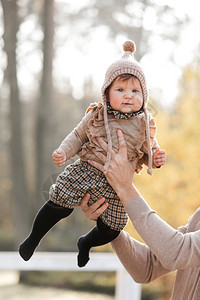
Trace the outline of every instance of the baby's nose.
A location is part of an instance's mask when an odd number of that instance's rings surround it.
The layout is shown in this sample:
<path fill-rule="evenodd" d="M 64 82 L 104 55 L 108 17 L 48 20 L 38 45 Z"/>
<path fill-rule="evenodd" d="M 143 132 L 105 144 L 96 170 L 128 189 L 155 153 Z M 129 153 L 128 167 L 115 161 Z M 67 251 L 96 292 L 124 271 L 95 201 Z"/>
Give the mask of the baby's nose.
<path fill-rule="evenodd" d="M 128 99 L 132 98 L 132 92 L 130 91 L 126 91 L 125 94 L 125 98 L 129 98 Z"/>

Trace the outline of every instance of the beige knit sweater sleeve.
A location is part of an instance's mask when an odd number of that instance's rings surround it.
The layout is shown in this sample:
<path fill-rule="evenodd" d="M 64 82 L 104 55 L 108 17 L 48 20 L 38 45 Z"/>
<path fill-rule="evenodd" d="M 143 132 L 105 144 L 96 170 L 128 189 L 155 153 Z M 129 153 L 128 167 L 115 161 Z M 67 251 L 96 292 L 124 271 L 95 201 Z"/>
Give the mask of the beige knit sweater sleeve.
<path fill-rule="evenodd" d="M 112 246 L 125 268 L 133 278 L 135 282 L 140 283 L 148 283 L 156 279 L 169 272 L 168 270 L 164 268 L 160 262 L 149 248 L 149 247 L 142 243 L 141 243 L 133 238 L 126 232 L 122 231 L 119 236 L 111 243 Z"/>
<path fill-rule="evenodd" d="M 66 160 L 68 160 L 74 156 L 78 153 L 82 145 L 87 142 L 87 140 L 86 129 L 88 120 L 91 118 L 92 114 L 92 112 L 90 112 L 86 114 L 81 121 L 73 131 L 69 134 L 67 136 L 62 142 L 59 148 L 61 148 L 65 151 L 66 155 Z"/>
<path fill-rule="evenodd" d="M 172 271 L 178 269 L 194 268 L 200 266 L 200 230 L 192 232 L 187 232 L 187 227 L 182 227 L 177 231 L 159 217 L 154 210 L 152 210 L 143 198 L 139 197 L 126 204 L 125 208 L 135 228 L 147 245 L 141 244 L 132 238 L 127 233 L 122 232 L 117 239 L 112 242 L 113 247 L 123 264 L 135 281 L 142 282 L 148 282 L 157 278 L 165 274 L 168 270 Z"/>

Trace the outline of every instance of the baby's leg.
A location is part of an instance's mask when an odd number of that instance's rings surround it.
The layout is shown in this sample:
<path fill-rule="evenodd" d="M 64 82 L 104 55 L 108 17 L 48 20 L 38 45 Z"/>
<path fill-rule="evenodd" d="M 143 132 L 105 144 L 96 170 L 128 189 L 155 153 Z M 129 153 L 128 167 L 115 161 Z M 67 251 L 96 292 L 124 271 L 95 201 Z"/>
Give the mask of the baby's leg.
<path fill-rule="evenodd" d="M 20 245 L 19 252 L 22 258 L 26 261 L 30 259 L 39 243 L 45 234 L 59 221 L 63 218 L 65 218 L 71 214 L 73 210 L 65 207 L 60 206 L 49 200 L 49 201 L 44 204 L 44 205 L 39 211 L 35 218 L 31 232 L 24 242 Z"/>
<path fill-rule="evenodd" d="M 89 252 L 91 248 L 91 247 L 100 246 L 108 243 L 115 239 L 118 235 L 119 235 L 120 231 L 116 231 L 112 229 L 104 223 L 103 222 L 99 217 L 97 221 L 97 226 L 95 226 L 89 233 L 84 236 L 80 237 L 79 240 L 77 244 L 79 250 L 78 259 L 78 266 L 81 267 L 85 266 L 89 260 Z"/>

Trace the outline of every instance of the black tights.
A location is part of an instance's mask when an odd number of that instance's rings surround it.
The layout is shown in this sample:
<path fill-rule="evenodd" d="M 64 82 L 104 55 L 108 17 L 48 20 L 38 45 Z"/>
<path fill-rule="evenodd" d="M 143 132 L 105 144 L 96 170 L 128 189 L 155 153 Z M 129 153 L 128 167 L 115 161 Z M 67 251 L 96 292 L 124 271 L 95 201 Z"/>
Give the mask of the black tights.
<path fill-rule="evenodd" d="M 41 208 L 37 214 L 33 223 L 32 229 L 30 234 L 29 235 L 21 245 L 20 244 L 19 252 L 22 258 L 26 261 L 30 259 L 39 243 L 46 233 L 57 223 L 62 219 L 67 217 L 68 216 L 72 213 L 73 209 L 71 209 L 60 206 L 49 200 L 49 201 L 45 203 L 43 207 Z"/>
<path fill-rule="evenodd" d="M 66 208 L 56 204 L 50 200 L 44 204 L 44 205 L 39 211 L 35 218 L 30 234 L 20 246 L 19 248 L 19 252 L 22 258 L 26 261 L 30 259 L 41 240 L 48 231 L 57 223 L 62 219 L 68 217 L 72 213 L 73 209 Z M 99 217 L 96 226 L 84 236 L 80 237 L 80 238 L 77 244 L 79 249 L 78 260 L 78 266 L 81 267 L 85 266 L 89 260 L 89 252 L 92 247 L 100 246 L 109 243 L 119 235 L 119 231 L 116 231 L 107 226 Z"/>
<path fill-rule="evenodd" d="M 81 267 L 85 266 L 89 260 L 89 252 L 92 247 L 100 246 L 108 243 L 115 239 L 118 235 L 119 235 L 120 231 L 116 231 L 112 229 L 104 223 L 103 222 L 99 217 L 97 220 L 97 226 L 96 226 L 89 232 L 84 236 L 80 237 L 80 238 L 77 244 L 78 246 L 79 251 L 78 258 L 78 266 Z"/>

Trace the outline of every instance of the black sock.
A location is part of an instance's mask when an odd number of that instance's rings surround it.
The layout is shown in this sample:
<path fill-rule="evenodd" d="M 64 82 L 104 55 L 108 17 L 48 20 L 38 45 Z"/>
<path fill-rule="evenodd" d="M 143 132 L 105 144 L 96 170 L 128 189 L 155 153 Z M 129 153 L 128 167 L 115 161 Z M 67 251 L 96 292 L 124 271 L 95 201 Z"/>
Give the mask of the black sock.
<path fill-rule="evenodd" d="M 108 243 L 115 239 L 118 235 L 119 235 L 120 231 L 116 231 L 112 229 L 104 223 L 103 222 L 99 217 L 97 221 L 97 226 L 96 226 L 89 232 L 84 236 L 80 237 L 77 244 L 79 250 L 78 259 L 78 266 L 81 267 L 85 266 L 89 260 L 89 252 L 91 248 L 91 247 L 100 246 Z"/>
<path fill-rule="evenodd" d="M 39 211 L 34 220 L 31 232 L 29 235 L 22 244 L 21 244 L 19 248 L 19 252 L 22 258 L 26 261 L 30 259 L 39 243 L 43 237 L 57 222 L 71 214 L 73 210 L 65 207 L 60 206 L 49 200 L 49 201 L 44 204 L 44 205 Z"/>

